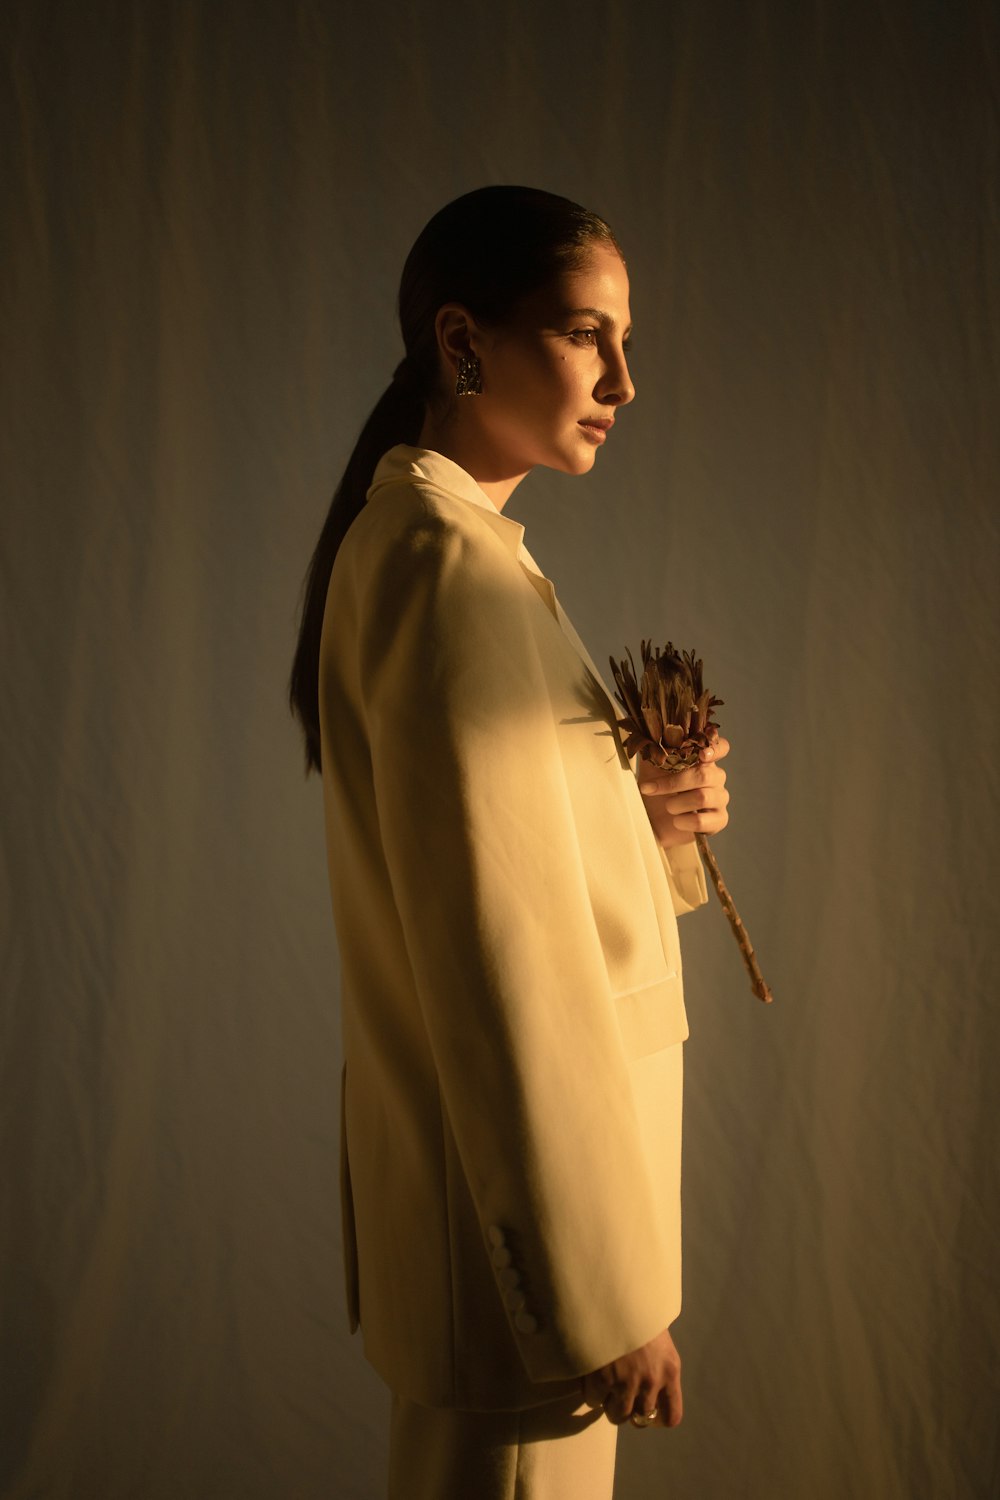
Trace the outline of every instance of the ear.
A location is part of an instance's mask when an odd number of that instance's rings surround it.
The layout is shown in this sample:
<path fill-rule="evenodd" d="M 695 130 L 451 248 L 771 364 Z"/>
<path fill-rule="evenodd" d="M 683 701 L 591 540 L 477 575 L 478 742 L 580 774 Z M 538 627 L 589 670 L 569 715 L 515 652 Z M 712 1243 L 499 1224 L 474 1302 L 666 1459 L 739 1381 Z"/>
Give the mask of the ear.
<path fill-rule="evenodd" d="M 452 379 L 456 376 L 459 359 L 477 353 L 482 337 L 482 331 L 471 313 L 462 304 L 450 303 L 439 308 L 435 321 L 435 331 L 440 355 Z"/>

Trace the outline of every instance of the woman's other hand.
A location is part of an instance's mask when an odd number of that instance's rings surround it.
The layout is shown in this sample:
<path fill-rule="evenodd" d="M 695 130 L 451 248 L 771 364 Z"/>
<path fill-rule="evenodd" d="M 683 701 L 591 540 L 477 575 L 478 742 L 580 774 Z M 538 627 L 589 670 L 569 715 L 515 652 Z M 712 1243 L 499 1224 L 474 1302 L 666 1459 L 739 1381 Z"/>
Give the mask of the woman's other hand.
<path fill-rule="evenodd" d="M 696 834 L 715 834 L 725 828 L 729 819 L 728 810 L 729 794 L 725 787 L 726 771 L 717 763 L 729 753 L 730 743 L 721 734 L 715 746 L 701 751 L 699 766 L 678 772 L 665 771 L 644 760 L 638 764 L 638 782 L 653 830 L 662 848 L 666 849 L 693 842 Z"/>
<path fill-rule="evenodd" d="M 669 1331 L 665 1330 L 646 1345 L 587 1375 L 582 1382 L 583 1399 L 593 1408 L 602 1407 L 609 1421 L 618 1425 L 636 1416 L 642 1425 L 654 1424 L 675 1428 L 682 1419 L 681 1361 Z"/>

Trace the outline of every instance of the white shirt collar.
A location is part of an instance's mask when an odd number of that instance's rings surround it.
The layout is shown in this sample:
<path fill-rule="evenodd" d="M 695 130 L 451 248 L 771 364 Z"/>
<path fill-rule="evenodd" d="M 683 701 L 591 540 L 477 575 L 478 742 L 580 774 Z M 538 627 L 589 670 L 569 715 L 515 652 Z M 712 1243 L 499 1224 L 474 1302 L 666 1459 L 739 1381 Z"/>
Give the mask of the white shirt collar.
<path fill-rule="evenodd" d="M 368 495 L 372 496 L 380 487 L 403 479 L 427 482 L 451 495 L 476 505 L 484 513 L 483 518 L 503 541 L 513 556 L 523 563 L 534 573 L 540 574 L 540 570 L 524 546 L 524 526 L 503 515 L 471 476 L 454 461 L 434 451 L 414 446 L 400 444 L 389 450 L 383 457 L 376 468 Z"/>

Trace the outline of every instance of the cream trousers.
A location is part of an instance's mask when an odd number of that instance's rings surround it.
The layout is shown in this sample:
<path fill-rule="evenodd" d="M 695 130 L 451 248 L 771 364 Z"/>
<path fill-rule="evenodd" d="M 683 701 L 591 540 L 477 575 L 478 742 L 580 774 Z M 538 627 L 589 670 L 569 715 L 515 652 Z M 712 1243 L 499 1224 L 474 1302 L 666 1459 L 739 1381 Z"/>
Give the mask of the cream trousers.
<path fill-rule="evenodd" d="M 390 1429 L 388 1500 L 611 1500 L 618 1429 L 599 1412 L 580 1404 L 577 1397 L 527 1410 L 485 1413 L 423 1407 L 393 1395 Z"/>

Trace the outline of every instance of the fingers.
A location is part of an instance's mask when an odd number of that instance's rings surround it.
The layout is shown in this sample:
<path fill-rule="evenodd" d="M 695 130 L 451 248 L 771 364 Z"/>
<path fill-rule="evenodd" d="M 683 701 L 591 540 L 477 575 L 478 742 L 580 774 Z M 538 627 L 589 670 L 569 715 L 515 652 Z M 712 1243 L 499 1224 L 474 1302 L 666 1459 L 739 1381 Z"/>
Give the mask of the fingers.
<path fill-rule="evenodd" d="M 726 770 L 711 760 L 705 760 L 700 765 L 678 772 L 658 769 L 645 762 L 640 765 L 638 785 L 641 793 L 650 800 L 649 813 L 658 836 L 664 843 L 668 834 L 676 842 L 676 835 L 717 834 L 728 825 L 729 815 L 727 810 L 730 798 L 726 785 Z M 728 742 L 720 741 L 721 754 L 728 754 Z"/>
<path fill-rule="evenodd" d="M 731 748 L 730 743 L 726 738 L 720 735 L 714 746 L 706 747 L 700 751 L 700 761 L 707 762 L 720 760 L 728 754 Z"/>
<path fill-rule="evenodd" d="M 644 1384 L 639 1387 L 634 1398 L 630 1416 L 637 1426 L 653 1425 L 659 1422 L 660 1418 L 657 1387 L 649 1384 Z"/>
<path fill-rule="evenodd" d="M 620 1425 L 632 1419 L 637 1427 L 657 1425 L 674 1428 L 682 1421 L 683 1404 L 679 1366 L 668 1375 L 666 1382 L 659 1390 L 648 1384 L 618 1384 L 606 1393 L 602 1402 L 590 1401 L 591 1405 L 602 1405 L 606 1416 L 614 1425 Z"/>
<path fill-rule="evenodd" d="M 607 1386 L 601 1377 L 602 1371 L 595 1371 L 584 1377 L 581 1382 L 581 1387 L 583 1398 L 587 1405 L 594 1409 L 603 1408 Z"/>
<path fill-rule="evenodd" d="M 667 1380 L 658 1397 L 657 1405 L 662 1425 L 672 1428 L 678 1426 L 683 1416 L 683 1400 L 682 1396 L 680 1362 L 678 1357 L 676 1366 L 668 1375 Z"/>
<path fill-rule="evenodd" d="M 688 832 L 716 833 L 726 827 L 729 820 L 728 807 L 729 795 L 724 788 L 710 794 L 705 789 L 684 795 L 677 799 L 665 799 L 663 805 L 673 819 L 674 828 Z"/>
<path fill-rule="evenodd" d="M 655 805 L 659 818 L 669 817 L 675 830 L 696 833 L 701 832 L 712 833 L 721 831 L 729 822 L 728 806 L 730 799 L 728 791 L 722 785 L 698 787 L 692 790 L 658 795 Z"/>
<path fill-rule="evenodd" d="M 610 1422 L 616 1425 L 620 1425 L 627 1421 L 636 1407 L 636 1387 L 630 1383 L 614 1385 L 607 1393 L 603 1402 L 605 1414 Z"/>
<path fill-rule="evenodd" d="M 700 766 L 680 771 L 660 770 L 645 762 L 638 777 L 639 790 L 646 796 L 674 795 L 681 792 L 706 787 L 724 786 L 727 779 L 726 769 L 709 762 L 703 762 Z"/>
<path fill-rule="evenodd" d="M 722 808 L 728 805 L 731 795 L 722 784 L 714 784 L 662 794 L 663 804 L 673 816 L 688 812 L 694 812 L 704 809 Z"/>
<path fill-rule="evenodd" d="M 657 1393 L 655 1389 L 636 1380 L 611 1380 L 609 1369 L 605 1368 L 585 1377 L 582 1383 L 584 1401 L 593 1408 L 603 1408 L 606 1418 L 615 1425 L 622 1425 L 636 1412 L 658 1412 Z"/>
<path fill-rule="evenodd" d="M 680 1423 L 682 1412 L 680 1356 L 667 1329 L 641 1348 L 587 1375 L 580 1383 L 584 1398 L 591 1407 L 602 1407 L 609 1421 L 618 1426 L 633 1418 L 638 1428 L 654 1424 L 672 1427 Z"/>

